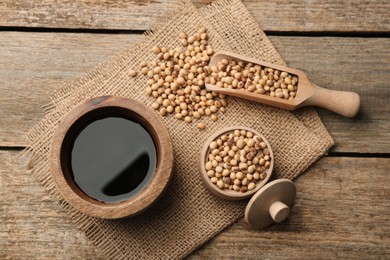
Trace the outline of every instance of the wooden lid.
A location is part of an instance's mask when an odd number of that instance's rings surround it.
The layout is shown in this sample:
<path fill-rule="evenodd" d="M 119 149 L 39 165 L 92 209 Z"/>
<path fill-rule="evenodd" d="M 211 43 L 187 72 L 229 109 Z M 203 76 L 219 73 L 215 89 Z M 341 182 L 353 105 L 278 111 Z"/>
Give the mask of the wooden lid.
<path fill-rule="evenodd" d="M 269 183 L 264 186 L 252 197 L 247 205 L 245 212 L 245 219 L 249 226 L 256 229 L 261 229 L 275 222 L 279 223 L 287 218 L 289 213 L 289 207 L 293 204 L 296 194 L 296 188 L 293 182 L 287 179 L 279 179 Z"/>

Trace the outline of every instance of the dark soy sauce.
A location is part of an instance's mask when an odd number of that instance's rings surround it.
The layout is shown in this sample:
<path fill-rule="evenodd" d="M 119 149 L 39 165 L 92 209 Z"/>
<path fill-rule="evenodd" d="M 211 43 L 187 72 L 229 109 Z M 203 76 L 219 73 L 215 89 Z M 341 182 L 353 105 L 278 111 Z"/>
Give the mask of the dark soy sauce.
<path fill-rule="evenodd" d="M 99 201 L 110 203 L 120 202 L 126 200 L 142 191 L 152 179 L 157 163 L 156 149 L 150 134 L 139 124 L 131 120 L 119 117 L 109 117 L 94 121 L 86 126 L 79 134 L 75 140 L 71 154 L 71 164 L 74 180 L 81 190 L 90 197 Z"/>

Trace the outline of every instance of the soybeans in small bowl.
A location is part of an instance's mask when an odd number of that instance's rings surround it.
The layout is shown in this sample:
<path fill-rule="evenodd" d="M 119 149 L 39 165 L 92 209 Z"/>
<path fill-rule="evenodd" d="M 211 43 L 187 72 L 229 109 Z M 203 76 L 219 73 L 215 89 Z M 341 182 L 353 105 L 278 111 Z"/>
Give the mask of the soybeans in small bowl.
<path fill-rule="evenodd" d="M 273 159 L 273 153 L 267 140 L 259 132 L 254 129 L 242 126 L 233 126 L 221 130 L 213 134 L 206 142 L 201 151 L 200 158 L 200 170 L 202 179 L 207 188 L 215 195 L 224 199 L 233 200 L 238 200 L 250 198 L 254 194 L 263 186 L 265 185 L 271 176 L 274 164 Z"/>

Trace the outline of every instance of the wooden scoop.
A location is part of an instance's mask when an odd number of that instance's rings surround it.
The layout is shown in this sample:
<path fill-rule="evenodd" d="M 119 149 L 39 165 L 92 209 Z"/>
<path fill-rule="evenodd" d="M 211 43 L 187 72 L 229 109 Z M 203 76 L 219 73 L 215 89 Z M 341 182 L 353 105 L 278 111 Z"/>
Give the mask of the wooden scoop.
<path fill-rule="evenodd" d="M 250 92 L 246 90 L 222 88 L 212 84 L 206 84 L 206 88 L 213 91 L 250 100 L 291 111 L 304 106 L 318 106 L 332 111 L 346 117 L 353 117 L 358 113 L 360 104 L 360 97 L 357 93 L 351 92 L 330 90 L 328 89 L 322 88 L 310 82 L 304 72 L 292 68 L 281 66 L 228 52 L 221 51 L 215 54 L 210 61 L 209 66 L 215 66 L 223 59 L 241 61 L 248 63 L 248 62 L 290 73 L 296 75 L 298 78 L 297 92 L 295 98 L 292 100 L 288 100 Z"/>

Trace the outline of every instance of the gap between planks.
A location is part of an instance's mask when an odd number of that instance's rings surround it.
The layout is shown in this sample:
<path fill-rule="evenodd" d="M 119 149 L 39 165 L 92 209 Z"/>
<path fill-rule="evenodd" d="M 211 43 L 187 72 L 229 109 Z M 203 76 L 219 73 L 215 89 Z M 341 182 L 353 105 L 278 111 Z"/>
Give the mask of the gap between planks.
<path fill-rule="evenodd" d="M 355 158 L 390 158 L 390 153 L 357 153 L 349 152 L 351 153 L 345 152 L 331 152 L 324 156 L 325 157 L 336 157 Z M 26 146 L 0 146 L 0 151 L 22 151 L 28 147 Z"/>
<path fill-rule="evenodd" d="M 117 1 L 113 0 L 99 1 L 84 1 L 70 0 L 66 1 L 38 0 L 25 1 L 3 0 L 0 4 L 0 26 L 7 26 L 46 27 L 107 29 L 130 29 L 142 30 L 149 29 L 154 19 L 168 12 L 174 13 L 180 0 L 172 0 L 150 1 L 146 0 L 130 1 Z M 335 0 L 323 1 L 277 0 L 272 1 L 262 0 L 244 0 L 244 4 L 265 31 L 271 31 L 358 31 L 373 32 L 390 31 L 388 10 L 390 5 L 388 0 L 373 0 L 369 1 L 359 0 L 347 0 L 343 1 Z M 193 0 L 194 5 L 199 8 L 214 1 L 211 0 Z"/>
<path fill-rule="evenodd" d="M 104 34 L 111 34 L 142 35 L 146 30 L 110 29 L 79 28 L 44 27 L 37 27 L 15 26 L 0 26 L 0 32 L 4 31 L 7 32 L 19 32 L 52 33 L 71 33 Z M 289 36 L 312 37 L 353 37 L 376 38 L 390 38 L 390 31 L 325 31 L 273 31 L 263 30 L 269 36 Z"/>

